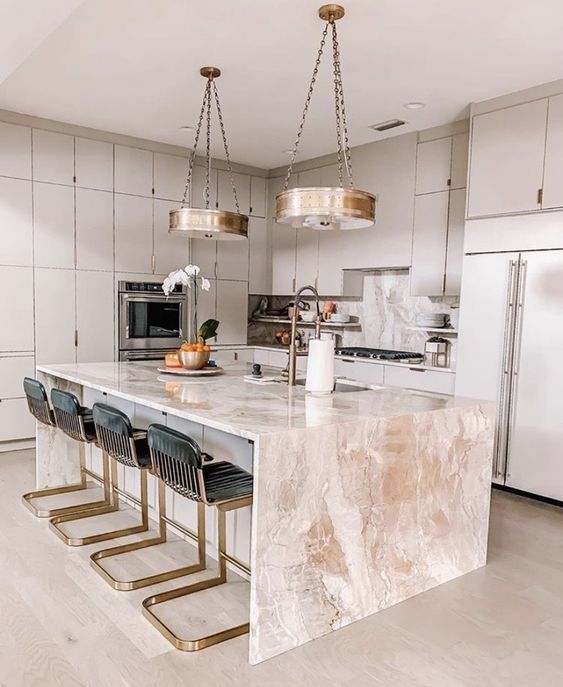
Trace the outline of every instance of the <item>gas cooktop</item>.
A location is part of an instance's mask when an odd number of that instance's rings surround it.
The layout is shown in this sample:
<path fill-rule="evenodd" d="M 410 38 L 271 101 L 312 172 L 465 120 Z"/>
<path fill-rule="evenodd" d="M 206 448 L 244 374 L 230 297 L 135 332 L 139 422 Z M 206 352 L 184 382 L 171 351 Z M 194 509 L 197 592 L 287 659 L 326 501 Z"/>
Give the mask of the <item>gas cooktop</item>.
<path fill-rule="evenodd" d="M 422 353 L 398 351 L 363 347 L 342 347 L 336 349 L 335 354 L 338 356 L 345 356 L 393 361 L 401 361 L 420 362 L 424 357 Z"/>

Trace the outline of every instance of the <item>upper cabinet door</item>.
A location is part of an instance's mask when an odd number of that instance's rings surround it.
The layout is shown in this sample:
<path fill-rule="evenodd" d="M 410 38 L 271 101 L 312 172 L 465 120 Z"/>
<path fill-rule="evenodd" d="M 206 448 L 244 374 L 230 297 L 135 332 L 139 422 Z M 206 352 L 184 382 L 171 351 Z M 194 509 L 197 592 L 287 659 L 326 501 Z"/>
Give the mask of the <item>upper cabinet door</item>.
<path fill-rule="evenodd" d="M 451 174 L 452 141 L 451 137 L 447 137 L 431 141 L 419 143 L 417 149 L 416 180 L 416 194 L 423 194 L 444 191 L 449 189 Z"/>
<path fill-rule="evenodd" d="M 452 150 L 451 173 L 451 189 L 457 189 L 466 188 L 467 184 L 469 143 L 469 133 L 456 134 L 452 138 Z"/>
<path fill-rule="evenodd" d="M 473 217 L 540 210 L 538 191 L 542 186 L 548 101 L 544 99 L 484 114 L 476 115 L 473 119 L 469 185 L 468 217 Z"/>
<path fill-rule="evenodd" d="M 216 275 L 218 279 L 228 279 L 233 280 L 248 281 L 249 275 L 249 239 L 240 239 L 236 240 L 217 240 L 217 258 Z"/>
<path fill-rule="evenodd" d="M 218 170 L 218 186 L 217 199 L 219 209 L 233 212 L 237 211 L 229 172 L 224 170 Z M 233 173 L 233 181 L 236 189 L 240 213 L 249 215 L 250 209 L 250 176 L 243 174 Z"/>
<path fill-rule="evenodd" d="M 154 255 L 155 257 L 154 268 L 155 273 L 162 274 L 166 274 L 172 271 L 183 267 L 187 264 L 189 253 L 189 240 L 182 236 L 169 233 L 169 214 L 171 210 L 177 209 L 178 202 L 156 199 L 154 201 Z"/>
<path fill-rule="evenodd" d="M 250 179 L 250 207 L 249 209 L 250 215 L 263 218 L 266 217 L 266 178 L 253 176 Z"/>
<path fill-rule="evenodd" d="M 124 193 L 148 197 L 152 197 L 153 183 L 153 152 L 145 150 L 117 145 L 115 147 L 115 191 L 119 193 Z"/>
<path fill-rule="evenodd" d="M 217 339 L 218 343 L 227 344 L 246 344 L 247 340 L 248 316 L 248 286 L 246 282 L 238 281 L 227 281 L 217 280 L 217 318 L 220 322 Z"/>
<path fill-rule="evenodd" d="M 32 182 L 27 180 L 10 178 L 0 178 L 0 264 L 29 266 L 33 266 L 33 235 L 32 212 Z"/>
<path fill-rule="evenodd" d="M 439 193 L 416 196 L 415 201 L 415 212 L 411 277 L 411 296 L 439 296 L 443 294 L 446 257 L 448 218 L 449 192 L 445 191 Z"/>
<path fill-rule="evenodd" d="M 549 105 L 546 144 L 542 208 L 548 208 L 563 207 L 563 94 L 549 99 Z"/>
<path fill-rule="evenodd" d="M 74 159 L 74 137 L 69 135 L 56 133 L 39 129 L 33 129 L 33 180 L 68 185 L 73 185 L 75 172 Z"/>
<path fill-rule="evenodd" d="M 461 283 L 464 241 L 465 213 L 465 189 L 458 189 L 450 191 L 448 222 L 448 228 L 446 258 L 446 274 L 444 295 L 449 296 L 456 296 L 460 294 L 461 287 Z"/>
<path fill-rule="evenodd" d="M 82 138 L 75 138 L 75 167 L 76 185 L 80 187 L 108 191 L 113 191 L 114 185 L 114 159 L 113 144 L 105 142 Z"/>
<path fill-rule="evenodd" d="M 113 193 L 104 191 L 76 188 L 76 208 L 75 212 L 76 224 L 76 265 L 78 269 L 112 271 L 114 264 L 114 216 Z"/>
<path fill-rule="evenodd" d="M 153 203 L 152 199 L 127 195 L 115 194 L 115 270 L 121 272 L 134 272 L 147 274 L 152 272 L 153 234 Z"/>
<path fill-rule="evenodd" d="M 268 241 L 268 234 L 266 220 L 258 218 L 252 217 L 249 223 L 249 292 L 252 294 L 265 294 L 267 295 L 271 293 L 271 264 Z"/>
<path fill-rule="evenodd" d="M 75 221 L 74 188 L 60 185 L 34 182 L 33 187 L 34 244 L 35 258 L 35 266 L 59 268 L 73 268 L 75 264 L 75 239 L 74 235 Z"/>
<path fill-rule="evenodd" d="M 28 127 L 16 125 L 8 123 L 0 122 L 0 175 L 25 179 L 31 179 L 31 129 Z"/>
<path fill-rule="evenodd" d="M 159 153 L 154 153 L 154 194 L 156 198 L 176 201 L 178 204 L 183 198 L 188 170 L 188 157 L 178 156 Z"/>

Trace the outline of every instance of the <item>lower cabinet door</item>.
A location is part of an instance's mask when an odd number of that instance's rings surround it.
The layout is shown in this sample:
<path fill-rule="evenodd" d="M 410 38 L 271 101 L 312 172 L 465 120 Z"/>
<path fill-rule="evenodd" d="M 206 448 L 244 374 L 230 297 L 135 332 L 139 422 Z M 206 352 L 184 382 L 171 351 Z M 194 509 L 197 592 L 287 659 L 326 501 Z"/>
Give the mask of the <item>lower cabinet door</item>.
<path fill-rule="evenodd" d="M 22 397 L 23 391 L 23 380 L 24 376 L 35 377 L 34 355 L 27 355 L 25 356 L 0 356 L 0 399 L 9 399 Z"/>
<path fill-rule="evenodd" d="M 453 394 L 455 386 L 455 375 L 451 373 L 425 369 L 423 368 L 413 368 L 385 365 L 385 385 L 394 386 L 431 392 L 447 394 Z"/>
<path fill-rule="evenodd" d="M 378 363 L 362 362 L 354 360 L 349 360 L 337 358 L 335 361 L 335 372 L 336 376 L 345 377 L 352 380 L 369 384 L 383 384 L 384 380 L 384 366 Z"/>
<path fill-rule="evenodd" d="M 5 399 L 0 401 L 0 442 L 26 439 L 35 437 L 35 419 L 30 413 L 27 406 L 27 402 L 25 398 L 15 398 L 13 399 Z"/>

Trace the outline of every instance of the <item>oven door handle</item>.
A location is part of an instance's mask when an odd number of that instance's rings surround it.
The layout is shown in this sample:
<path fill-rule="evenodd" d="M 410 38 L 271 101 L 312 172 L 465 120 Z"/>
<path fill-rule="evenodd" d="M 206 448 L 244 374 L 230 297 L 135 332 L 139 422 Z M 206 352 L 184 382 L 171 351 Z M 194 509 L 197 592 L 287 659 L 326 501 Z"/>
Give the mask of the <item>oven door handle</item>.
<path fill-rule="evenodd" d="M 185 296 L 173 296 L 165 297 L 158 295 L 136 296 L 134 297 L 126 295 L 122 295 L 122 298 L 128 302 L 139 303 L 143 303 L 149 301 L 159 301 L 164 304 L 169 303 L 183 303 L 185 300 Z"/>

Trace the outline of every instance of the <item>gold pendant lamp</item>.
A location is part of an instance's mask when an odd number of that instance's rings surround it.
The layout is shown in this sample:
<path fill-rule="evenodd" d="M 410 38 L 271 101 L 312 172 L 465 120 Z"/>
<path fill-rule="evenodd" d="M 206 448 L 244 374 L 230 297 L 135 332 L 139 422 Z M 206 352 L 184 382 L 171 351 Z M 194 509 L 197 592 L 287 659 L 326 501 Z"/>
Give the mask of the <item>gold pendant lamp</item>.
<path fill-rule="evenodd" d="M 188 173 L 181 208 L 169 212 L 169 233 L 182 235 L 188 238 L 194 238 L 222 240 L 235 240 L 248 238 L 248 217 L 240 212 L 239 204 L 232 170 L 218 93 L 215 81 L 221 73 L 217 67 L 202 67 L 199 72 L 207 80 L 193 147 L 189 160 Z M 212 97 L 215 102 L 235 204 L 236 212 L 210 208 L 210 189 L 211 167 L 210 141 L 211 137 L 211 107 Z M 190 199 L 195 158 L 202 127 L 204 115 L 206 115 L 206 176 L 203 200 L 204 207 L 193 207 Z"/>
<path fill-rule="evenodd" d="M 344 16 L 344 8 L 336 3 L 320 6 L 319 17 L 326 22 L 302 116 L 282 191 L 276 195 L 276 221 L 297 228 L 308 228 L 320 230 L 340 230 L 365 228 L 374 224 L 376 200 L 374 194 L 354 188 L 352 172 L 352 167 L 343 90 L 336 22 Z M 289 182 L 298 149 L 329 29 L 331 33 L 333 53 L 333 64 L 339 187 L 329 187 L 289 188 Z M 344 169 L 347 177 L 346 187 L 344 183 Z"/>

